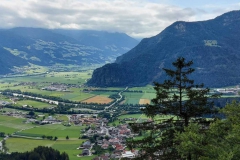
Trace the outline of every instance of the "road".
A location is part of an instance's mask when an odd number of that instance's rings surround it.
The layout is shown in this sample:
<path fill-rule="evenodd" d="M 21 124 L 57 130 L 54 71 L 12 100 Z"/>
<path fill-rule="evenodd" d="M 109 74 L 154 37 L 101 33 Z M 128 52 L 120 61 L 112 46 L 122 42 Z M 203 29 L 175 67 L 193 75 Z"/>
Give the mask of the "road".
<path fill-rule="evenodd" d="M 127 87 L 122 91 L 117 94 L 121 97 L 117 99 L 116 100 L 116 101 L 110 105 L 105 107 L 104 111 L 105 110 L 106 110 L 110 108 L 116 104 L 116 103 L 122 99 L 122 94 L 120 94 L 128 89 L 128 87 Z"/>

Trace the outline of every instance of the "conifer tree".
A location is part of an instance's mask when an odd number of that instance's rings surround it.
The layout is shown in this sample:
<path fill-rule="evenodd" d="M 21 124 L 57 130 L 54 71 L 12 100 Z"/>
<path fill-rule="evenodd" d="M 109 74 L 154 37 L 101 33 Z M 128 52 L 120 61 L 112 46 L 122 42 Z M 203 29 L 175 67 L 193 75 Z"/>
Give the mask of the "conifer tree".
<path fill-rule="evenodd" d="M 187 61 L 182 56 L 172 63 L 175 69 L 163 69 L 166 73 L 169 79 L 166 80 L 162 83 L 154 83 L 154 88 L 156 91 L 156 98 L 152 99 L 152 103 L 148 105 L 142 110 L 144 114 L 151 118 L 151 121 L 140 123 L 134 123 L 130 124 L 134 132 L 139 132 L 146 133 L 143 135 L 149 135 L 142 139 L 138 140 L 133 139 L 128 141 L 129 148 L 136 147 L 141 148 L 140 155 L 139 159 L 162 159 L 160 160 L 168 159 L 181 159 L 181 158 L 176 149 L 176 145 L 179 145 L 174 142 L 175 132 L 184 132 L 184 126 L 188 126 L 190 121 L 193 121 L 199 123 L 207 123 L 204 118 L 201 117 L 204 115 L 213 112 L 213 103 L 207 99 L 217 97 L 217 95 L 209 95 L 210 89 L 208 88 L 204 88 L 203 84 L 198 85 L 194 84 L 194 80 L 189 79 L 189 76 L 195 71 L 191 67 L 193 63 L 192 61 Z M 190 155 L 187 159 L 191 159 Z"/>

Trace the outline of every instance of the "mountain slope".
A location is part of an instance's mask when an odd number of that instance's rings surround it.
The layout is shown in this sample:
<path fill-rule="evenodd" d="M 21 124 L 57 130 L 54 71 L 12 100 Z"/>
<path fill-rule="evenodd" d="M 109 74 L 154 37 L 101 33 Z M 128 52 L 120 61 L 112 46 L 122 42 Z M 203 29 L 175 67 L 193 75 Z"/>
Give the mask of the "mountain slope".
<path fill-rule="evenodd" d="M 50 66 L 56 64 L 71 64 L 82 65 L 101 64 L 111 62 L 115 60 L 117 56 L 121 55 L 137 45 L 138 41 L 130 37 L 123 33 L 110 33 L 102 31 L 87 31 L 86 35 L 86 31 L 76 30 L 53 30 L 37 28 L 31 28 L 19 27 L 17 28 L 1 30 L 0 33 L 0 48 L 1 50 L 0 54 L 4 53 L 13 54 L 12 58 L 8 62 L 7 68 L 5 67 L 4 68 L 0 74 L 4 74 L 10 72 L 12 67 L 18 65 L 12 62 L 17 61 L 22 61 L 24 65 L 30 63 L 39 65 Z M 3 66 L 6 66 L 2 56 L 1 55 L 0 60 Z M 98 37 L 89 35 L 94 35 L 98 32 Z"/>
<path fill-rule="evenodd" d="M 104 66 L 95 70 L 93 76 L 88 82 L 89 85 L 100 86 L 136 86 L 150 84 L 154 81 L 162 81 L 166 79 L 165 75 L 162 71 L 162 68 L 172 68 L 171 63 L 181 56 L 184 57 L 188 60 L 193 60 L 196 71 L 191 77 L 198 83 L 203 83 L 210 87 L 217 87 L 221 86 L 234 85 L 240 83 L 240 72 L 238 71 L 240 67 L 240 38 L 239 40 L 240 32 L 239 28 L 240 24 L 240 11 L 233 11 L 222 15 L 212 20 L 196 22 L 175 22 L 164 30 L 159 34 L 153 37 L 144 39 L 134 48 L 125 54 L 117 58 L 116 62 L 110 65 Z"/>

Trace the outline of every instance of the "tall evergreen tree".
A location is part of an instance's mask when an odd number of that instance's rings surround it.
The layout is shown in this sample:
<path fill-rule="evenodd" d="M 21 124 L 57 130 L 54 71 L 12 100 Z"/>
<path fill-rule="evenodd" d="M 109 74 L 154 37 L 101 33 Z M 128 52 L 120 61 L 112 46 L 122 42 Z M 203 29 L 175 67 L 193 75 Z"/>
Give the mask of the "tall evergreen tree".
<path fill-rule="evenodd" d="M 235 101 L 231 103 L 227 104 L 224 108 L 220 110 L 220 114 L 221 113 L 225 115 L 225 119 L 219 119 L 210 124 L 209 129 L 203 129 L 201 125 L 197 124 L 190 123 L 189 127 L 185 127 L 185 132 L 177 133 L 175 137 L 175 141 L 179 143 L 177 149 L 183 159 L 185 159 L 191 154 L 192 159 L 197 160 L 238 160 L 240 159 L 240 134 L 239 136 L 240 128 L 240 103 Z"/>
<path fill-rule="evenodd" d="M 176 131 L 180 132 L 184 132 L 184 126 L 188 126 L 190 121 L 194 121 L 198 123 L 207 123 L 204 118 L 200 118 L 204 115 L 213 112 L 213 103 L 208 100 L 211 97 L 217 97 L 217 95 L 209 95 L 210 89 L 208 88 L 204 88 L 203 84 L 198 85 L 194 84 L 194 80 L 189 79 L 189 75 L 190 75 L 195 71 L 191 67 L 193 63 L 192 61 L 186 61 L 183 57 L 179 57 L 176 61 L 172 63 L 175 69 L 163 69 L 166 73 L 169 78 L 162 83 L 154 83 L 155 85 L 154 89 L 156 90 L 156 98 L 152 99 L 152 104 L 148 105 L 141 111 L 153 120 L 141 123 L 134 123 L 130 124 L 132 128 L 135 132 L 143 132 L 148 135 L 140 140 L 130 140 L 128 143 L 130 147 L 137 147 L 141 148 L 140 157 L 139 159 L 146 159 L 150 158 L 155 159 L 167 160 L 172 159 L 181 159 L 181 158 L 176 149 L 176 145 L 179 145 L 173 141 L 174 139 Z M 189 155 L 188 159 L 191 159 L 191 156 Z"/>

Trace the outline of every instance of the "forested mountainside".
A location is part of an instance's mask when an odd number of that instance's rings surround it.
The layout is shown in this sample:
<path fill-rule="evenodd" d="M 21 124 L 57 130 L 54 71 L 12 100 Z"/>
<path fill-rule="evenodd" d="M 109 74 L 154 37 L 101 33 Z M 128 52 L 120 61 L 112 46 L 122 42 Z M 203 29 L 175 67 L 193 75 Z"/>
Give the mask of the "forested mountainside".
<path fill-rule="evenodd" d="M 240 81 L 240 74 L 239 70 L 240 66 L 240 32 L 239 28 L 240 24 L 240 11 L 233 11 L 224 14 L 213 19 L 205 21 L 189 22 L 179 21 L 174 23 L 157 35 L 153 37 L 144 39 L 134 48 L 128 52 L 117 58 L 116 63 L 108 64 L 95 70 L 92 77 L 88 82 L 88 85 L 97 86 L 103 86 L 107 87 L 114 86 L 139 86 L 149 84 L 155 81 L 161 82 L 166 78 L 162 68 L 171 68 L 172 62 L 176 60 L 179 57 L 184 57 L 188 60 L 193 60 L 195 71 L 192 77 L 196 83 L 203 83 L 209 87 L 214 87 L 234 85 L 238 84 Z"/>
<path fill-rule="evenodd" d="M 0 74 L 5 74 L 11 72 L 11 69 L 15 66 L 27 65 L 29 63 L 45 66 L 50 66 L 56 64 L 69 64 L 86 65 L 107 63 L 112 62 L 119 56 L 128 51 L 132 48 L 138 44 L 138 41 L 132 38 L 124 33 L 112 33 L 104 31 L 76 30 L 67 30 L 61 29 L 55 30 L 36 28 L 30 28 L 20 27 L 18 28 L 8 29 L 4 29 L 0 30 L 0 59 L 1 65 Z"/>

